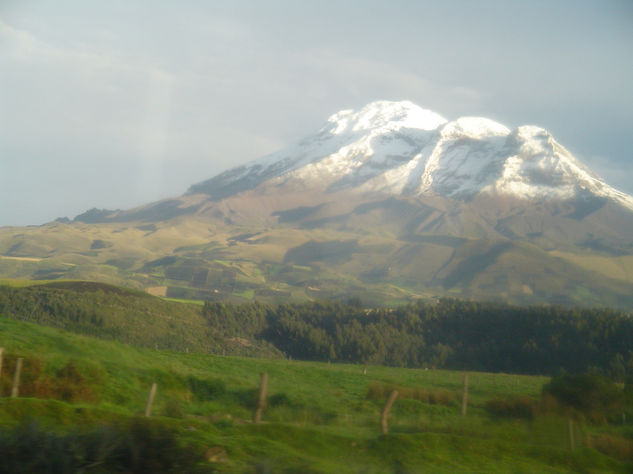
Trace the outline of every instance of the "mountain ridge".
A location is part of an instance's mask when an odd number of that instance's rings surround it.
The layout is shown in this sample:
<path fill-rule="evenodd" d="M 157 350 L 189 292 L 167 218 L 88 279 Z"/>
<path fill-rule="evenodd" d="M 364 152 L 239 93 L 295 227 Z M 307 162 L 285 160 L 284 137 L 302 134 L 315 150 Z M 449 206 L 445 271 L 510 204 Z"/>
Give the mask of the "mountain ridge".
<path fill-rule="evenodd" d="M 614 189 L 575 158 L 544 129 L 534 126 L 522 126 L 512 130 L 489 119 L 478 117 L 462 117 L 451 122 L 431 111 L 423 109 L 408 101 L 398 102 L 378 101 L 369 104 L 359 111 L 345 110 L 332 115 L 320 131 L 287 148 L 231 169 L 212 178 L 192 186 L 186 194 L 206 193 L 213 199 L 222 199 L 268 183 L 280 188 L 286 183 L 310 189 L 330 191 L 352 189 L 358 192 L 382 192 L 386 194 L 435 195 L 465 200 L 480 194 L 517 197 L 524 200 L 607 198 L 633 211 L 633 197 Z"/>

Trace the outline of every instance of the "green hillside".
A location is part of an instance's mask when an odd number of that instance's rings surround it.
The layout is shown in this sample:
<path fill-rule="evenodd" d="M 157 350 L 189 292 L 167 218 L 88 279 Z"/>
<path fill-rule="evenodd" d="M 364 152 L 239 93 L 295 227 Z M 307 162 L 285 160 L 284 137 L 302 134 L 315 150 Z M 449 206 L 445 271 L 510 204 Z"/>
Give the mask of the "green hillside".
<path fill-rule="evenodd" d="M 75 333 L 84 334 L 137 346 L 168 350 L 267 357 L 280 357 L 281 353 L 268 344 L 255 341 L 236 341 L 219 333 L 211 327 L 203 316 L 199 305 L 168 301 L 137 290 L 131 290 L 102 283 L 79 281 L 64 281 L 32 282 L 29 287 L 23 280 L 11 285 L 0 285 L 0 314 L 10 318 L 64 329 Z"/>
<path fill-rule="evenodd" d="M 162 470 L 180 471 L 186 463 L 189 472 L 519 472 L 628 472 L 633 466 L 629 458 L 633 434 L 631 422 L 623 426 L 574 424 L 575 450 L 570 450 L 567 418 L 543 412 L 492 414 L 502 400 L 521 400 L 523 406 L 538 406 L 545 378 L 499 374 L 469 373 L 469 405 L 466 417 L 460 416 L 462 376 L 459 372 L 386 368 L 382 367 L 256 359 L 144 349 L 67 333 L 59 330 L 0 317 L 0 346 L 4 347 L 2 394 L 7 396 L 16 357 L 25 358 L 20 397 L 0 399 L 0 467 L 9 465 L 22 442 L 47 440 L 29 459 L 31 472 L 52 472 L 37 469 L 46 463 L 68 461 L 82 466 L 85 472 L 119 471 L 124 464 L 128 472 L 137 472 L 153 459 L 163 462 Z M 261 372 L 269 375 L 268 402 L 260 425 L 250 423 Z M 389 418 L 390 434 L 380 435 L 379 418 L 386 395 L 393 387 L 401 391 Z M 146 423 L 135 418 L 143 413 L 149 389 L 154 381 L 158 386 L 151 420 Z M 122 455 L 132 445 L 141 457 L 131 461 Z M 72 446 L 74 450 L 45 451 L 51 446 Z M 24 425 L 24 421 L 36 419 L 37 425 Z M 121 454 L 119 458 L 108 457 L 107 452 Z M 45 460 L 39 453 L 49 453 Z"/>
<path fill-rule="evenodd" d="M 109 219 L 52 223 L 36 227 L 0 228 L 0 277 L 8 279 L 60 280 L 91 280 L 132 288 L 168 298 L 240 302 L 260 301 L 272 303 L 359 297 L 372 306 L 407 302 L 420 298 L 444 296 L 478 299 L 496 299 L 519 304 L 550 303 L 633 308 L 633 274 L 630 270 L 633 254 L 631 214 L 606 207 L 581 218 L 573 214 L 573 209 L 515 208 L 504 209 L 482 204 L 393 198 L 380 201 L 351 196 L 321 196 L 322 205 L 305 206 L 282 197 L 247 194 L 216 203 L 203 196 L 178 198 L 181 214 L 155 214 L 153 204 Z"/>
<path fill-rule="evenodd" d="M 367 363 L 402 367 L 504 372 L 551 375 L 563 370 L 572 373 L 598 370 L 621 384 L 633 375 L 633 316 L 629 313 L 609 309 L 568 307 L 546 305 L 518 306 L 495 302 L 479 302 L 446 298 L 385 307 L 368 308 L 357 297 L 341 302 L 326 300 L 300 303 L 268 304 L 258 302 L 237 304 L 214 302 L 196 304 L 184 301 L 169 301 L 138 291 L 95 282 L 67 281 L 42 282 L 28 286 L 22 280 L 12 286 L 0 285 L 0 313 L 9 318 L 60 328 L 71 332 L 153 349 L 273 358 L 287 358 L 331 362 Z"/>

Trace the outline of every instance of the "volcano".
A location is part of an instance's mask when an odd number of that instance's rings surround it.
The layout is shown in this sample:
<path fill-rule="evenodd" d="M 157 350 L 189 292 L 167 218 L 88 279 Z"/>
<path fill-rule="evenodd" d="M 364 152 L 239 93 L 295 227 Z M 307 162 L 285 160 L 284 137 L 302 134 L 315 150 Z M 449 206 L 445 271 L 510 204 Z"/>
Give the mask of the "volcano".
<path fill-rule="evenodd" d="M 357 110 L 344 110 L 330 116 L 321 129 L 285 149 L 231 169 L 195 185 L 182 196 L 127 210 L 90 210 L 69 222 L 57 222 L 24 231 L 0 229 L 0 247 L 7 269 L 25 277 L 82 277 L 88 274 L 110 282 L 157 290 L 176 297 L 237 300 L 258 299 L 288 300 L 358 296 L 374 303 L 440 296 L 453 296 L 511 301 L 615 306 L 633 309 L 633 198 L 613 188 L 583 164 L 542 128 L 530 125 L 512 129 L 484 117 L 463 117 L 452 121 L 407 101 L 397 102 L 377 101 Z"/>

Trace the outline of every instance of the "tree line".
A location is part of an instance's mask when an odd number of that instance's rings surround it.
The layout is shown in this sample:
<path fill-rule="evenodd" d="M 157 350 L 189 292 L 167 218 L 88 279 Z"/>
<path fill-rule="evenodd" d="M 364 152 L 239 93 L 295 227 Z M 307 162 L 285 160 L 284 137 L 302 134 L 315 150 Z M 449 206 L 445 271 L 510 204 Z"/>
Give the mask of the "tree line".
<path fill-rule="evenodd" d="M 633 315 L 608 309 L 571 308 L 559 306 L 532 306 L 522 307 L 499 303 L 465 301 L 453 299 L 441 299 L 433 303 L 421 301 L 393 308 L 364 309 L 358 301 L 347 302 L 321 301 L 273 306 L 256 302 L 238 305 L 206 301 L 202 311 L 205 318 L 212 327 L 227 336 L 267 341 L 290 357 L 298 359 L 411 367 L 538 374 L 594 372 L 604 374 L 621 383 L 633 375 Z"/>
<path fill-rule="evenodd" d="M 324 301 L 270 305 L 257 302 L 237 305 L 228 303 L 206 302 L 202 308 L 163 301 L 157 298 L 105 285 L 73 282 L 22 288 L 0 287 L 0 315 L 8 317 L 62 328 L 70 331 L 147 347 L 262 356 L 267 357 L 285 355 L 296 359 L 412 367 L 552 375 L 562 373 L 600 372 L 620 383 L 633 378 L 633 314 L 608 309 L 572 308 L 560 306 L 516 306 L 500 303 L 440 299 L 434 302 L 422 301 L 391 308 L 364 309 L 360 301 Z"/>

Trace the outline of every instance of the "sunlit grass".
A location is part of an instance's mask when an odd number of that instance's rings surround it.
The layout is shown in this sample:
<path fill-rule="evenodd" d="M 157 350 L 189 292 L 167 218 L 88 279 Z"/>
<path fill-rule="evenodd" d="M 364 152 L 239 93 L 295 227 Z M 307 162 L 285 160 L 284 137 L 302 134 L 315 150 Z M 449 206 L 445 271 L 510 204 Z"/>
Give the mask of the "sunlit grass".
<path fill-rule="evenodd" d="M 130 418 L 143 413 L 150 385 L 156 381 L 158 388 L 153 410 L 156 419 L 178 429 L 184 441 L 202 446 L 224 446 L 230 460 L 219 468 L 232 472 L 249 472 L 266 466 L 274 472 L 293 468 L 301 472 L 392 472 L 396 470 L 444 472 L 566 472 L 584 469 L 591 471 L 626 472 L 632 465 L 582 446 L 572 453 L 568 450 L 567 419 L 550 417 L 533 420 L 493 418 L 483 408 L 488 399 L 522 395 L 538 401 L 545 377 L 469 372 L 469 409 L 466 417 L 460 416 L 463 374 L 455 371 L 414 369 L 222 356 L 144 349 L 67 333 L 51 328 L 0 318 L 0 344 L 5 350 L 5 373 L 16 356 L 41 363 L 40 385 L 70 363 L 75 364 L 96 397 L 89 401 L 69 402 L 34 398 L 4 399 L 0 400 L 0 423 L 11 425 L 32 416 L 53 429 L 57 427 L 86 426 Z M 416 400 L 405 393 L 396 402 L 389 419 L 390 436 L 380 436 L 379 419 L 384 400 L 369 396 L 371 384 L 391 384 L 411 390 L 431 391 L 449 395 L 433 403 Z M 261 372 L 269 375 L 268 402 L 262 426 L 249 423 Z M 10 383 L 10 372 L 3 377 L 3 394 Z M 29 380 L 28 366 L 25 362 L 25 380 Z"/>

